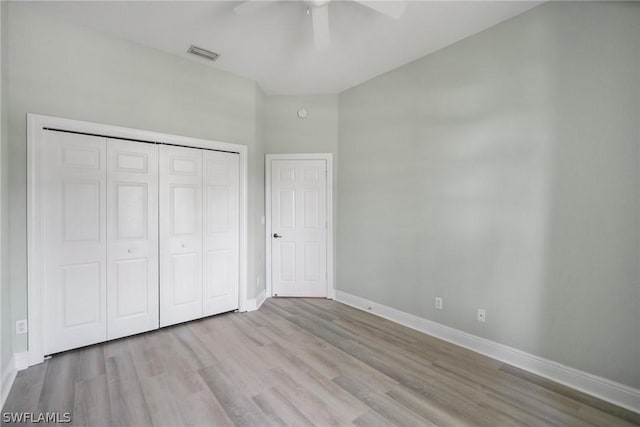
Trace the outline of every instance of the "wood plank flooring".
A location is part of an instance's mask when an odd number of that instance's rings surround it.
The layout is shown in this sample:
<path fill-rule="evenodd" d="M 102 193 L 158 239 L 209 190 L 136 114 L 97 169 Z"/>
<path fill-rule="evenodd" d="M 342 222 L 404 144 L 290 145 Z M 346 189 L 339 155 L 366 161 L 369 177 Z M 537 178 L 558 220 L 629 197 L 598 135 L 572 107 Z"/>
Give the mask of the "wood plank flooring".
<path fill-rule="evenodd" d="M 260 310 L 249 313 L 230 313 L 60 354 L 41 364 L 20 372 L 2 412 L 71 412 L 73 425 L 82 426 L 392 426 L 621 426 L 640 425 L 639 415 L 475 353 L 336 302 L 327 300 L 272 298 Z"/>

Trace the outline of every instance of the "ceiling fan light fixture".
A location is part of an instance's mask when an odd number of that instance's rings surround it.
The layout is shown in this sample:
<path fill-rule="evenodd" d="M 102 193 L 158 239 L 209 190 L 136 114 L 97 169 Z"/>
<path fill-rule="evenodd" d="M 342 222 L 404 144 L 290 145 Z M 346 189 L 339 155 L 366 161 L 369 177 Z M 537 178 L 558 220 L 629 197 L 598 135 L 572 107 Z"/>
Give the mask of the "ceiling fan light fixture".
<path fill-rule="evenodd" d="M 306 14 L 311 15 L 313 28 L 313 36 L 314 44 L 317 50 L 327 50 L 330 46 L 330 35 L 329 16 L 328 9 L 331 2 L 339 0 L 297 0 L 306 7 Z M 353 0 L 354 2 L 362 5 L 382 14 L 398 20 L 406 11 L 408 0 L 388 0 L 384 1 L 376 0 Z M 240 15 L 250 14 L 261 9 L 267 5 L 275 3 L 279 0 L 246 0 L 234 7 L 234 11 Z"/>
<path fill-rule="evenodd" d="M 220 54 L 192 45 L 188 48 L 187 53 L 188 53 L 213 61 L 217 60 L 220 56 Z"/>

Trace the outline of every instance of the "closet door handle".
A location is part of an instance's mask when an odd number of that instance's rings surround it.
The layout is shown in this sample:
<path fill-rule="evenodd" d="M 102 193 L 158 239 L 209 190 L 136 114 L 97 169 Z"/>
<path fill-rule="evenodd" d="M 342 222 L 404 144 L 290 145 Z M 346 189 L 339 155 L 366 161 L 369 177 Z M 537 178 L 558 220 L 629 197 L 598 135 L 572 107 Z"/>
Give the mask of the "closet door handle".
<path fill-rule="evenodd" d="M 282 236 L 276 233 L 274 233 L 273 236 L 275 238 L 282 238 Z"/>

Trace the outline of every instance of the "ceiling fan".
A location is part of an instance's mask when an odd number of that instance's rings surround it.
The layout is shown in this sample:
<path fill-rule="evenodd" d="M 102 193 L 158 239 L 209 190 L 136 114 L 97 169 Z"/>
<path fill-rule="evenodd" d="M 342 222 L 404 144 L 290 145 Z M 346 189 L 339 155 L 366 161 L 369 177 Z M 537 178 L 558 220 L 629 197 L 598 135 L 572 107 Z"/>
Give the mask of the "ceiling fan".
<path fill-rule="evenodd" d="M 330 42 L 330 37 L 328 7 L 332 0 L 304 0 L 299 2 L 303 4 L 307 7 L 307 14 L 311 14 L 315 47 L 320 50 L 328 49 Z M 384 1 L 376 0 L 353 0 L 353 1 L 390 17 L 397 19 L 403 15 L 407 6 L 407 0 L 388 0 Z M 240 4 L 234 8 L 235 13 L 239 15 L 247 15 L 255 13 L 278 0 L 247 0 Z"/>

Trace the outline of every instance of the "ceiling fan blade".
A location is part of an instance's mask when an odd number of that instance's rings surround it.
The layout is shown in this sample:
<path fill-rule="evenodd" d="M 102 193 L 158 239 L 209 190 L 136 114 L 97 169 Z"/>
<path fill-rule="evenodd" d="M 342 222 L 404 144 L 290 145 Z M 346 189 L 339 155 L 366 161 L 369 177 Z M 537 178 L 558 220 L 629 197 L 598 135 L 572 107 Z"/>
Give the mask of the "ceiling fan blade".
<path fill-rule="evenodd" d="M 354 0 L 357 2 L 378 12 L 396 19 L 400 18 L 406 10 L 407 6 L 407 0 L 388 0 L 384 1 L 370 0 Z"/>
<path fill-rule="evenodd" d="M 249 15 L 260 11 L 275 2 L 277 0 L 247 0 L 240 4 L 234 8 L 234 12 L 239 15 Z"/>
<path fill-rule="evenodd" d="M 311 7 L 313 26 L 314 42 L 317 49 L 324 50 L 328 48 L 330 44 L 329 22 L 328 9 L 328 3 L 323 6 L 317 7 Z"/>

